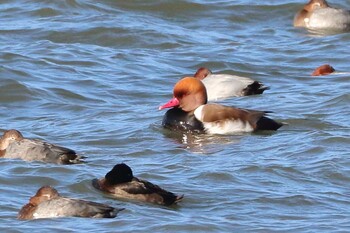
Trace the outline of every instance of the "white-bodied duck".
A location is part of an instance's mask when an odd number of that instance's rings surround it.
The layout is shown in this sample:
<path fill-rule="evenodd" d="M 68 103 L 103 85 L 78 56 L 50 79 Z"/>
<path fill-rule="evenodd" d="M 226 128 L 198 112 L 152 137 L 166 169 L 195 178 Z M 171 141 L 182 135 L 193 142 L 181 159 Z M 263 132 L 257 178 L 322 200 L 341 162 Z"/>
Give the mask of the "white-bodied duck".
<path fill-rule="evenodd" d="M 252 95 L 261 94 L 269 88 L 265 86 L 261 83 L 250 78 L 227 74 L 213 74 L 208 68 L 202 67 L 197 70 L 194 77 L 202 81 L 206 88 L 208 101 L 212 101 L 221 100 L 231 97 L 236 97 Z"/>
<path fill-rule="evenodd" d="M 311 0 L 295 15 L 293 23 L 295 27 L 302 27 L 310 29 L 319 30 L 331 30 L 350 31 L 350 10 L 340 9 L 334 8 L 329 6 L 326 0 Z"/>

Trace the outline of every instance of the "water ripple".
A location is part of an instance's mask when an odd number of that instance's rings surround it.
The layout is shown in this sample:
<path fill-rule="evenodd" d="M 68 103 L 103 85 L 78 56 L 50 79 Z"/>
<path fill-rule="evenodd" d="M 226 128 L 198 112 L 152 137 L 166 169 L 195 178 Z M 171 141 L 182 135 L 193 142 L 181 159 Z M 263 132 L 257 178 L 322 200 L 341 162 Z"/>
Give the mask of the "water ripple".
<path fill-rule="evenodd" d="M 192 0 L 170 1 L 93 1 L 69 0 L 55 1 L 43 0 L 33 1 L 5 0 L 0 3 L 2 14 L 0 21 L 0 72 L 1 80 L 0 105 L 2 121 L 0 129 L 17 128 L 27 137 L 38 138 L 71 148 L 87 157 L 87 164 L 64 167 L 36 162 L 28 163 L 18 160 L 0 160 L 1 208 L 0 231 L 13 232 L 25 232 L 41 226 L 43 231 L 65 232 L 78 231 L 184 231 L 223 232 L 227 231 L 248 232 L 348 232 L 348 190 L 346 184 L 349 180 L 349 77 L 349 34 L 317 33 L 292 27 L 292 17 L 302 4 L 288 1 L 212 1 Z M 164 111 L 158 111 L 158 106 L 171 98 L 174 84 L 183 76 L 193 75 L 199 66 L 206 66 L 215 72 L 246 76 L 260 81 L 271 88 L 262 95 L 229 99 L 219 102 L 226 105 L 272 112 L 269 116 L 286 124 L 278 131 L 222 136 L 172 132 L 160 126 Z M 126 208 L 116 219 L 45 219 L 34 221 L 17 221 L 16 216 L 19 209 L 44 184 L 52 184 L 64 195 Z M 122 162 L 129 164 L 136 175 L 186 197 L 177 206 L 163 207 L 137 202 L 118 200 L 102 194 L 91 186 L 91 179 L 104 176 L 115 164 Z M 325 63 L 333 65 L 338 73 L 327 76 L 311 77 L 312 70 Z"/>

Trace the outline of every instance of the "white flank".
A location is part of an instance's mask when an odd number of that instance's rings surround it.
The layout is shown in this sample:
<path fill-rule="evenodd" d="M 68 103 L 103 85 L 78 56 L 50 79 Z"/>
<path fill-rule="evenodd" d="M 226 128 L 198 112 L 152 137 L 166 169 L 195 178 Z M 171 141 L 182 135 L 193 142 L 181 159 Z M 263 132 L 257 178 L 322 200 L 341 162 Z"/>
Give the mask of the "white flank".
<path fill-rule="evenodd" d="M 204 122 L 203 124 L 205 129 L 207 133 L 212 134 L 230 134 L 246 132 L 251 132 L 254 130 L 252 126 L 247 122 L 245 122 L 239 119 L 233 120 L 234 119 L 230 120 L 221 121 L 213 122 Z"/>
<path fill-rule="evenodd" d="M 195 114 L 196 119 L 202 122 L 203 122 L 202 112 L 203 108 L 205 105 L 202 105 L 197 108 L 196 109 L 194 112 L 194 116 Z"/>
<path fill-rule="evenodd" d="M 234 96 L 242 96 L 242 92 L 246 87 L 254 82 L 255 81 L 249 78 L 231 75 L 223 74 L 213 74 L 208 76 L 204 79 L 202 81 L 206 88 L 207 89 L 208 101 L 219 100 L 217 99 L 222 99 Z"/>
<path fill-rule="evenodd" d="M 202 112 L 204 105 L 199 106 L 194 112 L 195 117 L 200 121 L 202 122 L 206 133 L 211 134 L 230 134 L 246 132 L 253 132 L 254 130 L 252 126 L 247 121 L 243 121 L 239 119 L 228 119 L 219 121 L 211 122 L 203 122 L 203 116 Z"/>
<path fill-rule="evenodd" d="M 349 29 L 350 25 L 350 15 L 349 11 L 341 9 L 329 8 L 322 8 L 314 11 L 312 15 L 310 17 L 309 21 L 307 25 L 310 28 L 321 29 L 319 28 L 332 29 Z"/>

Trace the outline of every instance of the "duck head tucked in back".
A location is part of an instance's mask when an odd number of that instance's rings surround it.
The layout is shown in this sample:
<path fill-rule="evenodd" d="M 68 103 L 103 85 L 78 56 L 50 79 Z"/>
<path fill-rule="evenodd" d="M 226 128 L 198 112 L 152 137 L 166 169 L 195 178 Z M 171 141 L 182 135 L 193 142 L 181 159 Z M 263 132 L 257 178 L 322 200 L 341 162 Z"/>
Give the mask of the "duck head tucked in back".
<path fill-rule="evenodd" d="M 350 13 L 348 10 L 335 8 L 329 6 L 326 0 L 310 0 L 294 17 L 293 25 L 296 27 L 303 27 L 314 30 L 323 30 L 340 31 L 342 32 L 350 30 Z"/>
<path fill-rule="evenodd" d="M 307 27 L 307 22 L 308 24 L 309 19 L 313 12 L 317 9 L 325 8 L 329 7 L 329 6 L 325 0 L 311 0 L 306 4 L 304 5 L 303 9 L 302 9 L 295 15 L 293 24 L 294 24 L 295 27 Z"/>
<path fill-rule="evenodd" d="M 165 190 L 156 185 L 155 185 L 150 182 L 143 180 L 134 177 L 131 168 L 127 165 L 123 163 L 114 166 L 112 170 L 108 172 L 105 176 L 105 178 L 92 180 L 92 186 L 101 191 L 105 192 L 118 198 L 137 200 L 156 204 L 165 205 L 171 205 L 178 202 L 182 200 L 183 196 L 178 196 L 171 192 Z"/>
<path fill-rule="evenodd" d="M 30 202 L 31 204 L 36 206 L 43 202 L 50 200 L 59 196 L 59 195 L 58 191 L 54 188 L 50 186 L 42 186 L 36 193 L 33 197 L 30 198 Z"/>
<path fill-rule="evenodd" d="M 195 78 L 202 81 L 206 89 L 207 93 L 207 97 L 208 101 L 223 100 L 232 97 L 236 97 L 254 95 L 261 94 L 269 88 L 260 82 L 247 77 L 240 76 L 228 74 L 213 74 L 209 69 L 205 67 L 200 67 L 194 75 Z"/>
<path fill-rule="evenodd" d="M 0 157 L 3 156 L 7 148 L 11 143 L 16 141 L 20 141 L 25 138 L 23 136 L 18 130 L 12 129 L 10 130 L 6 130 L 3 135 L 0 139 Z"/>
<path fill-rule="evenodd" d="M 335 72 L 335 69 L 331 66 L 327 64 L 323 64 L 325 65 L 320 66 L 315 69 L 311 75 L 314 76 L 318 76 L 327 75 L 332 73 Z"/>
<path fill-rule="evenodd" d="M 27 220 L 32 219 L 46 218 L 67 217 L 81 217 L 104 218 L 112 218 L 116 217 L 117 213 L 124 209 L 117 209 L 113 207 L 106 205 L 100 203 L 76 199 L 61 196 L 55 188 L 48 186 L 42 186 L 36 193 L 33 197 L 31 197 L 28 204 L 24 205 L 21 209 L 18 214 L 18 218 Z"/>
<path fill-rule="evenodd" d="M 50 186 L 41 186 L 43 187 L 39 188 L 35 195 L 30 198 L 28 204 L 24 205 L 21 209 L 18 214 L 18 218 L 21 219 L 29 219 L 40 218 L 40 217 L 36 212 L 36 211 L 38 207 L 42 203 L 44 203 L 57 197 L 59 197 L 59 192 L 58 194 L 57 190 Z"/>
<path fill-rule="evenodd" d="M 114 185 L 122 183 L 131 182 L 133 178 L 133 173 L 130 167 L 127 165 L 123 163 L 122 163 L 114 166 L 112 170 L 108 172 L 105 176 L 106 181 L 111 185 Z"/>
<path fill-rule="evenodd" d="M 71 164 L 82 163 L 84 157 L 76 154 L 74 150 L 46 142 L 41 140 L 24 138 L 22 134 L 18 130 L 12 129 L 4 132 L 4 133 L 0 140 L 0 157 L 7 158 L 17 159 L 21 159 L 27 161 L 38 161 L 54 163 L 61 164 Z"/>
<path fill-rule="evenodd" d="M 207 104 L 207 95 L 205 87 L 201 81 L 192 77 L 187 77 L 182 79 L 175 85 L 173 93 L 173 98 L 167 103 L 159 107 L 159 109 L 170 108 L 176 109 L 178 108 L 187 113 L 194 115 L 196 120 L 202 123 L 203 128 L 206 133 L 215 134 L 228 134 L 240 132 L 251 132 L 257 130 L 276 130 L 283 125 L 269 118 L 265 117 L 266 112 L 252 110 L 242 109 L 215 104 Z M 181 124 L 181 121 L 175 121 L 177 115 L 173 114 L 171 120 L 168 120 L 170 114 L 165 114 L 163 120 L 163 126 L 167 127 L 164 123 L 165 122 L 169 124 Z"/>
<path fill-rule="evenodd" d="M 202 80 L 207 77 L 207 76 L 212 74 L 211 70 L 207 69 L 209 68 L 204 67 L 200 67 L 194 75 L 194 77 L 200 80 Z"/>

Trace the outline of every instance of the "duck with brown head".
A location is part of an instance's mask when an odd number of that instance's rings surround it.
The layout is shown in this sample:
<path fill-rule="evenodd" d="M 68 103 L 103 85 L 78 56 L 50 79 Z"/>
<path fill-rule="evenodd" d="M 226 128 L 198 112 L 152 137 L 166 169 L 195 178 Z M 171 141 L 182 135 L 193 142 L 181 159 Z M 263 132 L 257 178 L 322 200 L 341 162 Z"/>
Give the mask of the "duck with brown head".
<path fill-rule="evenodd" d="M 77 153 L 73 150 L 43 141 L 35 139 L 28 139 L 24 138 L 22 134 L 18 130 L 12 129 L 4 132 L 3 136 L 0 139 L 0 157 L 7 158 L 21 159 L 27 161 L 39 161 L 51 163 L 64 164 L 72 164 L 79 163 L 83 162 L 83 157 L 76 154 Z"/>
<path fill-rule="evenodd" d="M 166 108 L 178 108 L 189 115 L 193 117 L 202 124 L 205 132 L 211 134 L 229 134 L 245 132 L 252 132 L 258 130 L 276 130 L 282 126 L 282 124 L 266 117 L 266 112 L 236 108 L 215 104 L 207 104 L 207 98 L 206 89 L 203 83 L 198 79 L 191 77 L 186 77 L 182 79 L 175 85 L 173 93 L 173 98 L 167 103 L 159 107 L 160 110 Z M 176 119 L 175 112 L 171 117 L 171 120 L 167 120 L 170 114 L 166 113 L 163 119 L 163 126 L 169 128 L 177 128 L 170 124 L 178 124 L 179 122 L 172 119 Z"/>
<path fill-rule="evenodd" d="M 46 218 L 67 217 L 81 217 L 104 218 L 112 218 L 116 217 L 117 213 L 124 209 L 117 209 L 110 206 L 94 202 L 76 199 L 69 198 L 60 196 L 57 190 L 52 187 L 48 186 L 42 186 L 32 198 L 31 196 L 29 203 L 22 207 L 23 208 L 19 211 L 18 218 L 27 220 L 32 219 Z"/>
<path fill-rule="evenodd" d="M 144 180 L 139 179 L 133 176 L 133 172 L 129 166 L 123 163 L 114 166 L 112 170 L 107 173 L 104 178 L 100 179 L 94 179 L 92 182 L 93 187 L 97 189 L 107 193 L 117 198 L 135 200 L 141 201 L 148 202 L 161 205 L 171 205 L 178 202 L 182 200 L 183 196 L 184 195 L 178 196 L 171 192 L 165 190 L 156 185 Z"/>
<path fill-rule="evenodd" d="M 208 101 L 222 100 L 231 97 L 236 97 L 252 95 L 261 94 L 269 88 L 265 86 L 261 83 L 250 78 L 246 77 L 239 76 L 227 74 L 213 74 L 208 68 L 202 67 L 197 70 L 194 77 L 202 81 L 206 88 Z"/>
<path fill-rule="evenodd" d="M 329 6 L 326 0 L 310 0 L 294 17 L 293 25 L 296 27 L 302 27 L 315 30 L 331 30 L 350 31 L 350 11 L 347 10 L 334 8 Z"/>
<path fill-rule="evenodd" d="M 322 76 L 331 74 L 335 72 L 335 69 L 331 66 L 329 64 L 325 64 L 321 66 L 320 66 L 315 69 L 311 75 L 312 76 Z"/>
<path fill-rule="evenodd" d="M 207 94 L 206 89 L 201 81 L 196 82 L 179 82 L 175 85 L 174 90 L 174 98 L 167 103 L 159 107 L 159 111 L 166 108 L 172 108 L 166 112 L 163 118 L 162 125 L 166 128 L 174 130 L 178 130 L 198 132 L 203 132 L 204 128 L 203 123 L 195 117 L 194 112 L 199 102 L 203 103 L 207 103 Z M 195 94 L 189 95 L 188 93 L 192 92 Z M 186 85 L 186 89 L 181 86 Z M 175 89 L 176 91 L 177 99 L 175 96 Z M 179 99 L 182 100 L 180 105 Z"/>

